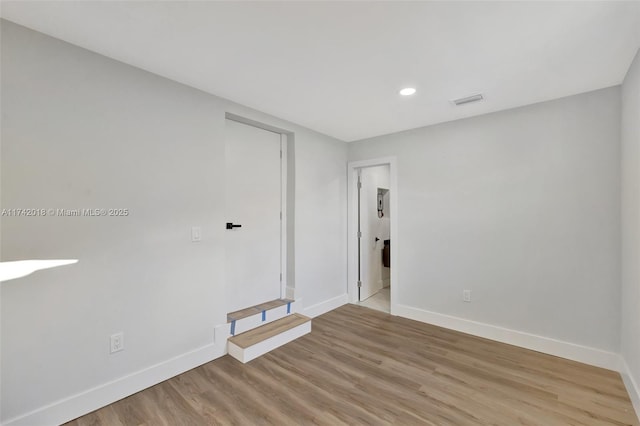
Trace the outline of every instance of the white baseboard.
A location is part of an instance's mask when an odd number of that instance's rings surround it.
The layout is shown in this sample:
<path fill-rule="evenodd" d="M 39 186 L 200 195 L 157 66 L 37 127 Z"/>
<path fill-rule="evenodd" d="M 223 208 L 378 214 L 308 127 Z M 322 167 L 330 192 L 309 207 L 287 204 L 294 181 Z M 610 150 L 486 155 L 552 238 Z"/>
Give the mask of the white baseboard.
<path fill-rule="evenodd" d="M 396 305 L 393 314 L 415 320 L 493 340 L 556 356 L 615 371 L 621 371 L 620 358 L 618 354 L 598 349 L 523 332 L 461 318 L 428 311 L 404 305 Z"/>
<path fill-rule="evenodd" d="M 635 380 L 625 360 L 621 358 L 621 366 L 620 373 L 623 379 L 626 388 L 628 392 L 637 416 L 640 421 L 640 388 L 639 384 Z"/>
<path fill-rule="evenodd" d="M 343 305 L 348 303 L 348 294 L 346 293 L 341 295 L 320 303 L 307 307 L 303 309 L 302 314 L 311 318 L 318 316 L 337 308 Z"/>
<path fill-rule="evenodd" d="M 210 344 L 200 348 L 178 356 L 136 372 L 98 386 L 16 417 L 9 419 L 2 423 L 3 426 L 49 426 L 64 423 L 91 412 L 170 378 L 220 357 L 226 354 L 226 345 Z"/>

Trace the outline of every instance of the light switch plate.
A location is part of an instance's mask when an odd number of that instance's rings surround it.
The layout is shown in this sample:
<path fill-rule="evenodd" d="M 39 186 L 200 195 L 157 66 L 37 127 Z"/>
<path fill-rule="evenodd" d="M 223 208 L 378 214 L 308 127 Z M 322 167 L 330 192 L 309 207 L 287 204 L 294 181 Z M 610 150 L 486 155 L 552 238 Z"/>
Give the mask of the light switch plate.
<path fill-rule="evenodd" d="M 194 242 L 200 242 L 202 239 L 202 231 L 201 227 L 195 226 L 193 226 L 191 232 L 191 241 Z"/>

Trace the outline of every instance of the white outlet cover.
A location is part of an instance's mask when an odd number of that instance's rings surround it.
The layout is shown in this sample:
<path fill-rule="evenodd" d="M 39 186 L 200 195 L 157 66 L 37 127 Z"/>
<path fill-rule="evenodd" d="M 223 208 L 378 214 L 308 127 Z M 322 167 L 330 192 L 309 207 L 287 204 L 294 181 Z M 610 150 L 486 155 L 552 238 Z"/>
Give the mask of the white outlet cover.
<path fill-rule="evenodd" d="M 471 290 L 464 290 L 463 293 L 463 300 L 466 302 L 471 302 Z"/>
<path fill-rule="evenodd" d="M 110 336 L 110 353 L 113 353 L 121 351 L 124 349 L 124 336 L 122 332 L 120 332 Z"/>

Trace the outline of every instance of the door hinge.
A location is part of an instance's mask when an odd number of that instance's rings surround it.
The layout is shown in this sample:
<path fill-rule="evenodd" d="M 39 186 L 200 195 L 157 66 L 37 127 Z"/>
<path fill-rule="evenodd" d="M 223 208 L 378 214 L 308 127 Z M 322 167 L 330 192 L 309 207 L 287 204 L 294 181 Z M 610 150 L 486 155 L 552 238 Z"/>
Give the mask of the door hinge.
<path fill-rule="evenodd" d="M 280 273 L 280 282 L 282 282 L 282 277 L 283 279 L 282 274 L 282 273 Z"/>
<path fill-rule="evenodd" d="M 357 238 L 362 238 L 362 232 L 360 231 L 358 231 L 357 236 Z"/>
<path fill-rule="evenodd" d="M 362 182 L 360 181 L 358 181 L 357 185 L 358 189 L 361 189 L 362 187 Z"/>
<path fill-rule="evenodd" d="M 283 157 L 283 153 L 281 149 L 280 151 L 280 157 L 282 160 Z"/>
<path fill-rule="evenodd" d="M 358 281 L 357 284 L 358 288 L 361 288 L 362 286 L 362 281 Z"/>

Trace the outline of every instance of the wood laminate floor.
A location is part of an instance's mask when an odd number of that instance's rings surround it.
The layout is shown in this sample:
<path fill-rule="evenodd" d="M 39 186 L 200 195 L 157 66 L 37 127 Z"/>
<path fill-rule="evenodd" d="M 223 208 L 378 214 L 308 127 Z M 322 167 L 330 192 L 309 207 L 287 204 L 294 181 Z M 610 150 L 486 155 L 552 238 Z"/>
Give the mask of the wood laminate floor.
<path fill-rule="evenodd" d="M 381 425 L 388 424 L 411 425 L 639 425 L 623 383 L 618 373 L 412 321 L 354 305 L 347 305 L 313 319 L 313 332 L 245 365 L 227 356 L 218 359 L 71 422 L 69 426 L 102 425 L 211 425 L 219 424 L 262 425 L 352 424 Z"/>

